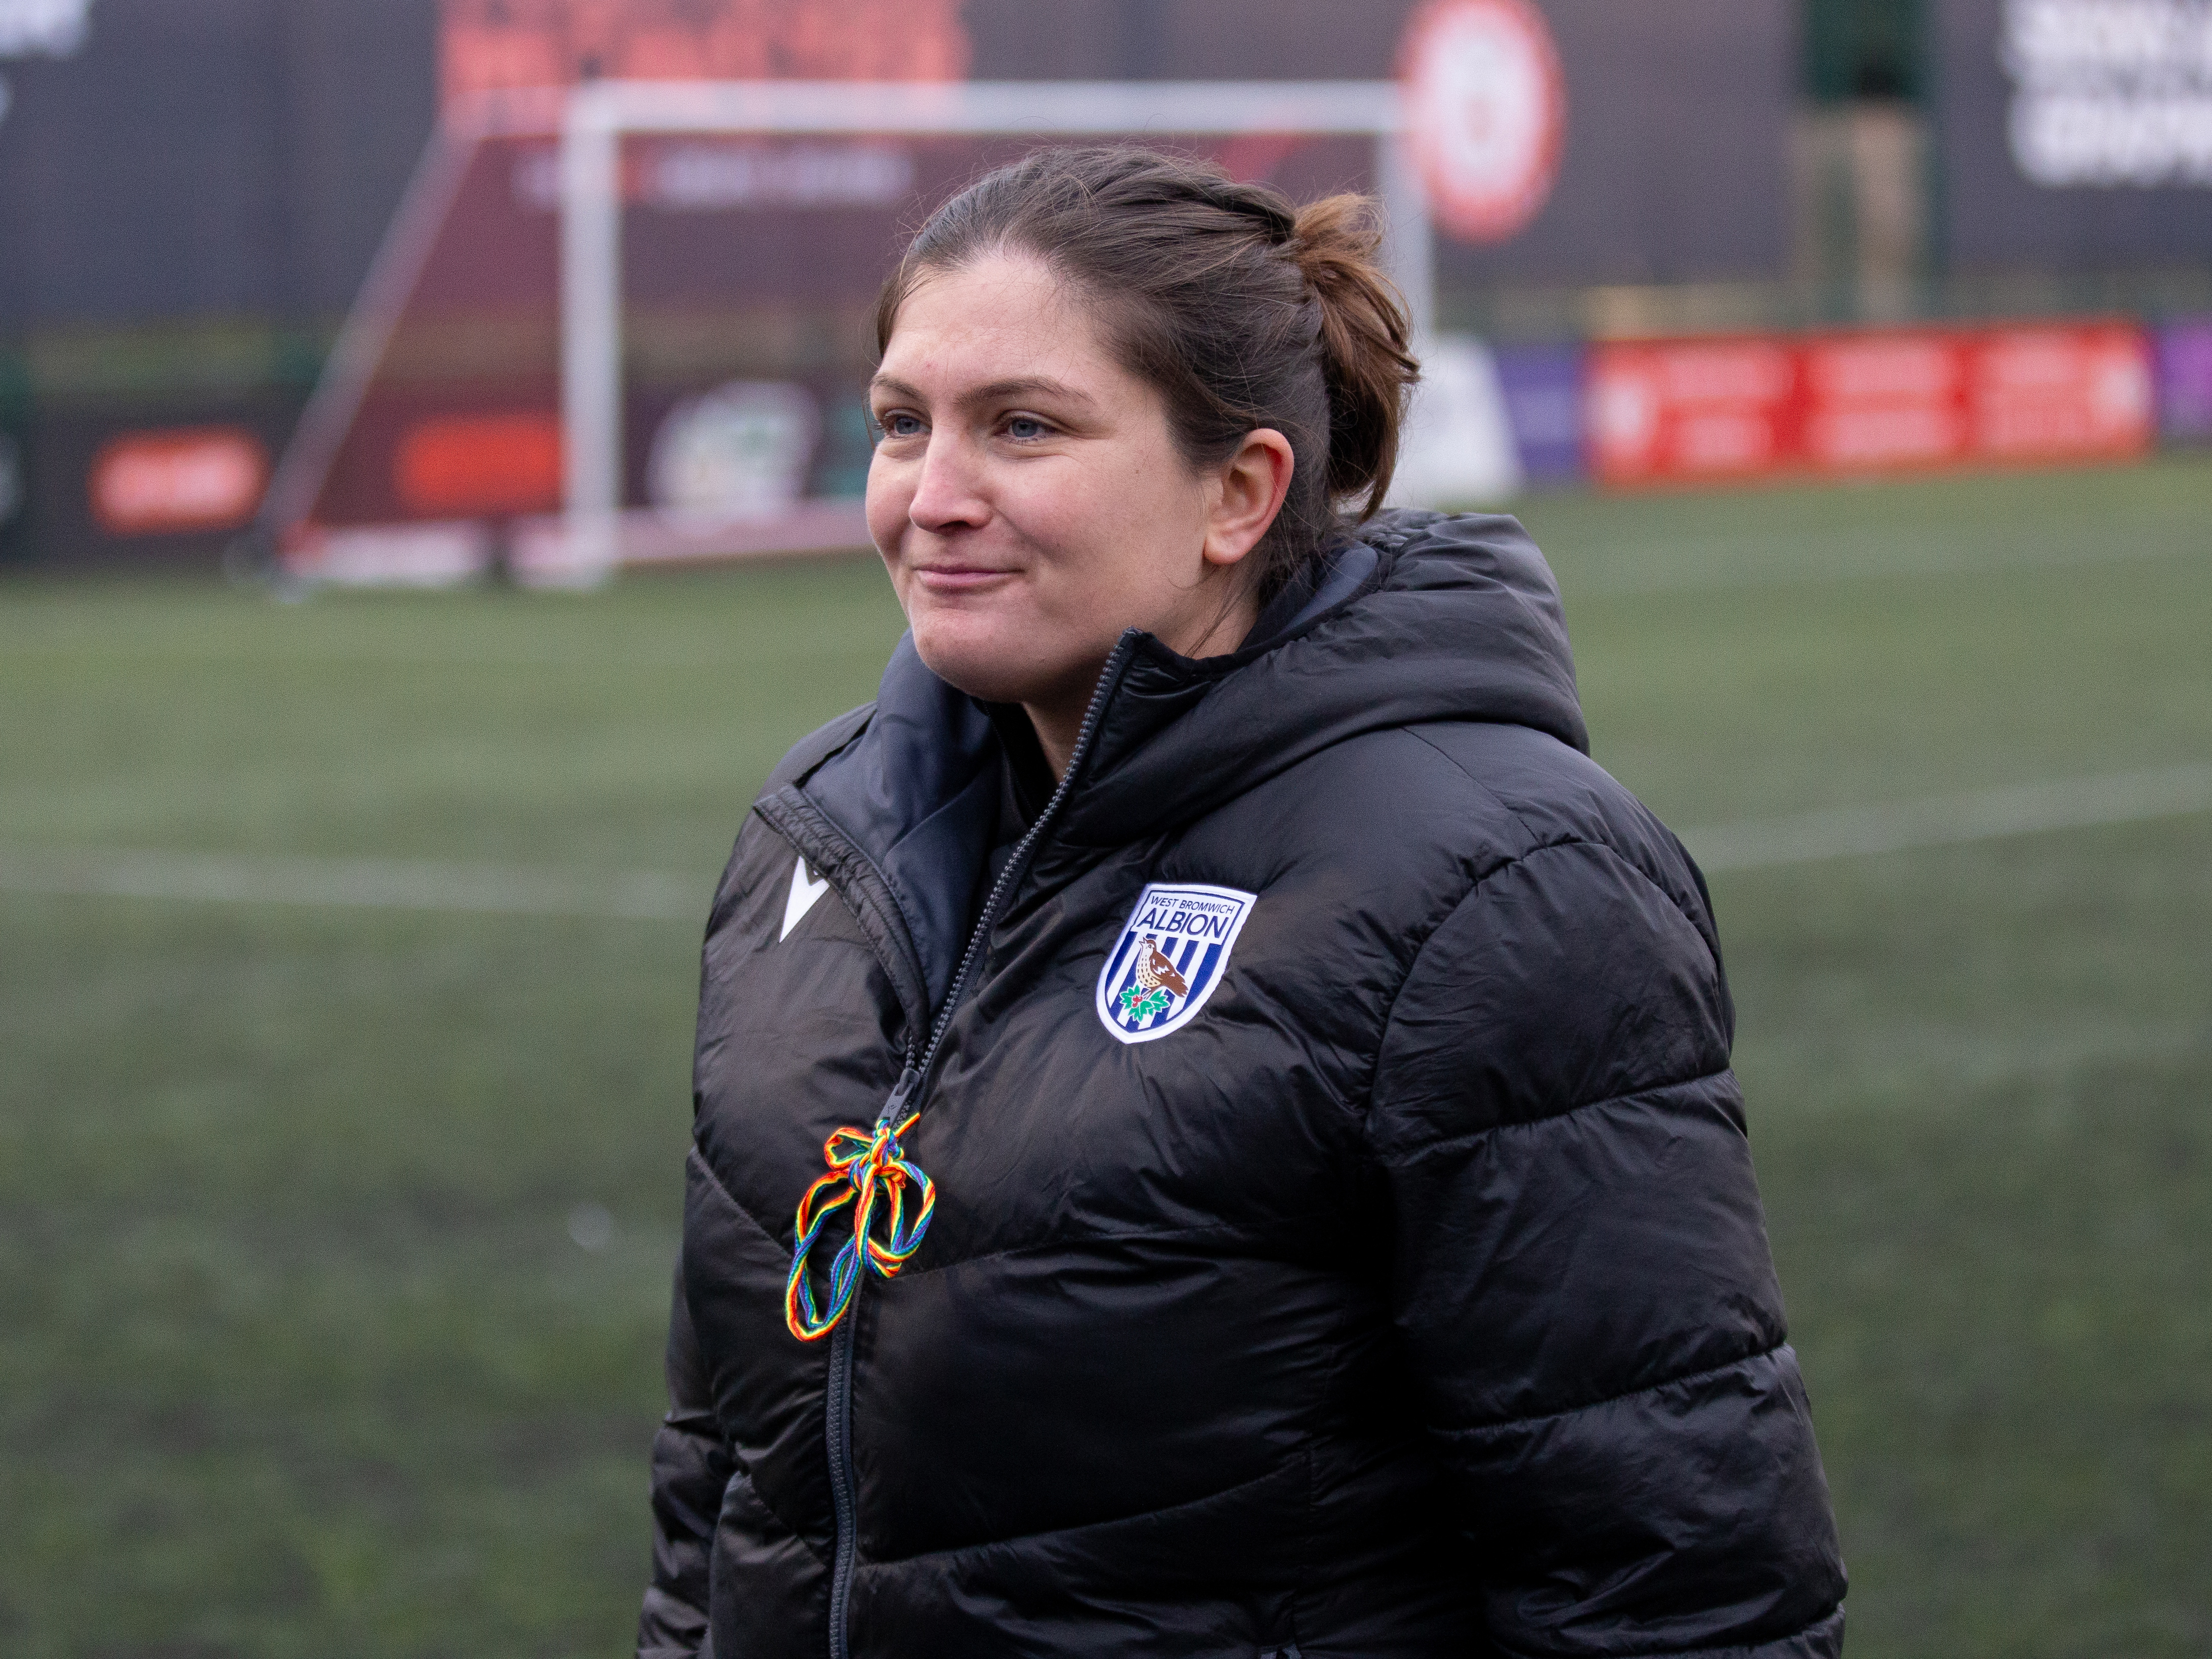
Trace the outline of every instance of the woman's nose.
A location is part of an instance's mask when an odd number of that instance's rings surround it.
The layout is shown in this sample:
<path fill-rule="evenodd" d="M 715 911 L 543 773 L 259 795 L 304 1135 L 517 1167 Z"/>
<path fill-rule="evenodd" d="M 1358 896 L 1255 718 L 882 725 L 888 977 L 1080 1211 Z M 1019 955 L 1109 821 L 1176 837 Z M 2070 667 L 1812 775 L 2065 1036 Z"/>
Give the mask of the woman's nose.
<path fill-rule="evenodd" d="M 990 514 L 973 457 L 956 434 L 933 433 L 921 461 L 919 476 L 908 509 L 908 518 L 919 528 L 933 531 L 981 525 Z"/>

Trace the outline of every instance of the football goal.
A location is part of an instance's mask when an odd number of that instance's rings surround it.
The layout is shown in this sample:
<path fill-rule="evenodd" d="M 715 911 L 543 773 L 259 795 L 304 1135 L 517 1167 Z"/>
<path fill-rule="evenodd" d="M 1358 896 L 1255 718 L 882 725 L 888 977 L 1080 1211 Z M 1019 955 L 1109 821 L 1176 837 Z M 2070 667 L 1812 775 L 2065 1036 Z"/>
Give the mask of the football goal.
<path fill-rule="evenodd" d="M 307 580 L 460 580 L 499 563 L 526 582 L 589 584 L 623 565 L 865 546 L 866 313 L 875 289 L 928 207 L 982 169 L 1043 143 L 1127 138 L 1212 156 L 1238 177 L 1268 179 L 1298 199 L 1349 186 L 1380 199 L 1385 258 L 1437 369 L 1407 439 L 1415 471 L 1425 441 L 1463 495 L 1510 485 L 1492 453 L 1510 446 L 1483 428 L 1482 387 L 1454 392 L 1449 351 L 1433 340 L 1432 247 L 1422 180 L 1404 138 L 1400 89 L 1392 82 L 592 82 L 568 89 L 486 97 L 450 113 L 426 155 L 270 488 L 263 520 L 287 569 Z"/>

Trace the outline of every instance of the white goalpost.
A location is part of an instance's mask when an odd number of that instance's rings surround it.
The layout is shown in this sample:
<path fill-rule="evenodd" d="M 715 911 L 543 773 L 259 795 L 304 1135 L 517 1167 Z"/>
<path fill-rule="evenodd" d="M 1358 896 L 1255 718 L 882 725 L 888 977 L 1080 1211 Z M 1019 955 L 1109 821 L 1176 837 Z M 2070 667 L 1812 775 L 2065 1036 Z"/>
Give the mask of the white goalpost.
<path fill-rule="evenodd" d="M 1389 82 L 592 82 L 568 94 L 560 131 L 560 386 L 565 497 L 556 550 L 543 543 L 539 578 L 590 582 L 623 562 L 621 143 L 626 135 L 1076 137 L 1219 137 L 1285 134 L 1365 137 L 1375 143 L 1376 189 L 1383 207 L 1384 261 L 1406 297 L 1419 340 L 1433 334 L 1433 277 L 1428 212 L 1421 178 L 1404 143 L 1400 88 Z"/>

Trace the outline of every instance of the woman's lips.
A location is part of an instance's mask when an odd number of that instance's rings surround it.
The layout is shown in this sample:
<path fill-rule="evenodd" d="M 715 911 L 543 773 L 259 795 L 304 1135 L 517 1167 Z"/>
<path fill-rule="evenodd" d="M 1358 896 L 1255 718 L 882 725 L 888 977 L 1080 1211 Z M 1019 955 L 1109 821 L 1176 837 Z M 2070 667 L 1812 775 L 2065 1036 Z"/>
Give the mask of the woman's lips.
<path fill-rule="evenodd" d="M 914 577 L 927 591 L 945 593 L 958 593 L 975 591 L 1012 578 L 1018 574 L 1012 569 L 969 566 L 915 567 Z"/>

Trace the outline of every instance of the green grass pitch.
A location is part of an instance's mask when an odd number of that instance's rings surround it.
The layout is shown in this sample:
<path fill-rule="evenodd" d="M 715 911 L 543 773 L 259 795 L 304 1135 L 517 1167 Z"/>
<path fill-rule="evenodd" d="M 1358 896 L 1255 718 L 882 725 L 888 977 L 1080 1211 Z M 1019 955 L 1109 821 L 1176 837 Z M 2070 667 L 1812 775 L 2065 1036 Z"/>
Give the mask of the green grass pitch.
<path fill-rule="evenodd" d="M 685 1141 L 697 920 L 481 914 L 0 892 L 0 1650 L 22 1656 L 581 1656 L 624 1650 L 646 1566 L 646 1472 Z M 2212 1637 L 2212 812 L 1717 873 L 1761 1182 L 1850 1560 L 1855 1658 L 2204 1654 Z M 857 561 L 627 580 L 600 595 L 325 596 L 296 606 L 182 580 L 0 583 L 0 854 L 62 848 L 672 872 L 695 882 L 699 910 L 756 783 L 792 738 L 868 695 L 900 623 L 878 569 Z M 1680 829 L 2212 761 L 2212 462 L 1697 497 L 1537 498 L 1524 514 L 1562 575 L 1598 757 Z"/>

